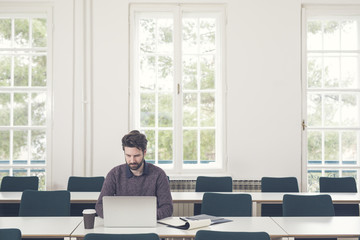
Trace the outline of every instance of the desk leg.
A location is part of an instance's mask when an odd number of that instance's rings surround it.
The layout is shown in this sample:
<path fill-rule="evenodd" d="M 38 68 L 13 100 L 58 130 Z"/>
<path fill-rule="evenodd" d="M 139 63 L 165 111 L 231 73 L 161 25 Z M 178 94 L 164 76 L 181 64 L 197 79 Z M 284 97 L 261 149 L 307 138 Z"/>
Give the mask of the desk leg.
<path fill-rule="evenodd" d="M 252 212 L 252 216 L 261 216 L 261 203 L 255 202 L 253 202 L 252 209 L 253 209 Z"/>

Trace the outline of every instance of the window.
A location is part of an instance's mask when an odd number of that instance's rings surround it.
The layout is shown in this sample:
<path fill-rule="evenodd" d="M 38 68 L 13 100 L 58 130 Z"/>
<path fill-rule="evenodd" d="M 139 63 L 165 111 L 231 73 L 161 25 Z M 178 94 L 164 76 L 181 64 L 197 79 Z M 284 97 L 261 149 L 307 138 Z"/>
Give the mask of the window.
<path fill-rule="evenodd" d="M 204 6 L 168 5 L 164 6 L 131 5 L 131 59 L 132 65 L 131 78 L 132 128 L 139 129 L 146 134 L 149 141 L 146 160 L 158 165 L 170 172 L 183 172 L 197 169 L 218 170 L 224 168 L 223 153 L 224 132 L 223 127 L 224 108 L 223 106 L 224 60 L 223 56 L 224 52 L 225 12 L 223 6 Z"/>
<path fill-rule="evenodd" d="M 47 161 L 47 156 L 48 113 L 47 100 L 49 99 L 48 88 L 48 69 L 49 64 L 48 51 L 49 44 L 48 33 L 48 21 L 47 14 L 17 14 L 10 13 L 6 14 L 0 14 L 0 144 L 0 178 L 7 175 L 14 176 L 27 176 L 38 175 L 40 182 L 40 189 L 45 189 L 45 180 Z"/>
<path fill-rule="evenodd" d="M 305 52 L 305 75 L 304 98 L 306 102 L 305 116 L 307 127 L 305 134 L 306 156 L 308 191 L 319 191 L 318 180 L 320 176 L 342 177 L 351 176 L 358 180 L 359 174 L 359 144 L 360 122 L 359 115 L 360 111 L 359 56 L 360 51 L 359 44 L 360 11 L 354 14 L 354 9 L 339 11 L 326 11 L 307 9 L 306 14 L 305 29 L 306 43 Z"/>

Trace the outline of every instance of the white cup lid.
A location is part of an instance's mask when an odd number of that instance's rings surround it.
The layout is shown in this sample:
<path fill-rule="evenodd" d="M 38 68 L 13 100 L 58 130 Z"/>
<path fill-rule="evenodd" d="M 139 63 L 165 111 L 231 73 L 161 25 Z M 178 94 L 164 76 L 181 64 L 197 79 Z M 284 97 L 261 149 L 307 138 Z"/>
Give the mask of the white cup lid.
<path fill-rule="evenodd" d="M 82 213 L 85 214 L 95 214 L 96 212 L 96 210 L 94 209 L 84 209 Z"/>

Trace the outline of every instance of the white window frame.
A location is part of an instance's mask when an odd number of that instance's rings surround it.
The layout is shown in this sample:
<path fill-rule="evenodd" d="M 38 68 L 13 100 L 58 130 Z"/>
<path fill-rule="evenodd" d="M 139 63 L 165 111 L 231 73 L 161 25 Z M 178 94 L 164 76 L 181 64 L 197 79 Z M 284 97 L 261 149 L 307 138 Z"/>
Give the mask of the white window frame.
<path fill-rule="evenodd" d="M 314 170 L 321 170 L 323 174 L 326 171 L 330 171 L 332 170 L 339 171 L 340 177 L 342 176 L 341 170 L 353 169 L 357 170 L 357 180 L 359 183 L 360 175 L 360 161 L 355 165 L 348 165 L 350 166 L 343 165 L 339 166 L 337 165 L 333 166 L 322 163 L 321 165 L 308 166 L 307 145 L 307 138 L 308 126 L 306 126 L 307 120 L 307 46 L 307 21 L 309 17 L 335 16 L 333 17 L 342 16 L 360 16 L 360 5 L 354 6 L 341 6 L 319 5 L 308 5 L 304 4 L 302 10 L 302 114 L 303 120 L 302 143 L 302 191 L 308 191 L 308 167 Z M 324 89 L 323 92 L 331 91 L 329 92 L 340 93 L 338 94 L 349 92 L 348 89 Z M 343 130 L 360 130 L 360 126 L 358 127 L 348 127 Z M 358 139 L 357 154 L 360 155 L 360 139 Z M 360 88 L 358 89 L 351 89 L 350 91 L 360 93 Z M 321 127 L 321 129 L 327 130 L 331 130 L 332 128 Z M 359 30 L 359 40 L 360 38 L 360 28 Z M 342 129 L 346 127 L 338 127 Z M 360 68 L 358 72 L 360 75 Z M 360 50 L 358 50 L 358 51 L 360 55 Z M 336 131 L 339 128 L 335 128 Z"/>
<path fill-rule="evenodd" d="M 217 166 L 210 168 L 197 164 L 197 168 L 183 168 L 183 155 L 182 150 L 183 146 L 182 139 L 182 124 L 174 124 L 174 138 L 173 153 L 174 159 L 173 164 L 173 168 L 169 168 L 162 164 L 161 167 L 169 174 L 177 175 L 192 174 L 197 174 L 201 173 L 212 174 L 225 173 L 227 168 L 227 158 L 225 153 L 226 145 L 226 130 L 225 126 L 226 112 L 226 94 L 225 65 L 226 67 L 225 56 L 226 18 L 226 9 L 224 4 L 206 4 L 202 5 L 190 4 L 131 4 L 129 16 L 130 27 L 129 60 L 130 58 L 129 99 L 129 129 L 139 129 L 135 122 L 139 117 L 139 101 L 135 100 L 139 98 L 139 92 L 135 89 L 139 89 L 134 70 L 138 68 L 133 57 L 137 55 L 135 47 L 137 42 L 135 31 L 135 27 L 136 21 L 135 17 L 137 12 L 172 12 L 174 15 L 174 46 L 177 41 L 180 45 L 182 36 L 180 26 L 183 12 L 189 13 L 194 12 L 203 14 L 212 13 L 216 13 L 219 19 L 218 24 L 221 24 L 219 35 L 221 39 L 216 47 L 220 50 L 217 54 L 218 61 L 222 63 L 220 70 L 216 73 L 217 75 L 216 79 L 221 79 L 216 83 L 216 103 L 215 107 L 216 111 L 221 110 L 216 115 L 216 135 L 215 142 Z M 181 94 L 177 94 L 174 98 L 173 109 L 174 123 L 183 121 L 180 112 L 182 112 L 182 88 Z M 179 83 L 181 87 L 181 73 L 182 71 L 181 66 L 174 60 L 174 77 L 175 79 L 173 88 L 176 92 Z M 174 58 L 181 59 L 181 48 L 174 48 Z"/>
<path fill-rule="evenodd" d="M 47 19 L 47 45 L 46 49 L 47 63 L 47 86 L 38 88 L 42 90 L 45 88 L 46 98 L 45 106 L 46 112 L 46 123 L 45 127 L 40 127 L 46 131 L 46 160 L 45 165 L 31 165 L 29 160 L 28 164 L 4 165 L 0 166 L 1 169 L 10 169 L 10 176 L 13 173 L 12 168 L 23 168 L 27 169 L 27 175 L 30 176 L 30 170 L 32 169 L 45 168 L 45 189 L 51 189 L 51 178 L 52 146 L 52 130 L 53 108 L 53 35 L 53 8 L 52 4 L 48 2 L 41 3 L 37 2 L 28 2 L 25 4 L 5 2 L 0 3 L 0 17 L 11 17 L 15 18 L 22 17 L 26 18 L 29 17 L 41 17 Z M 35 89 L 28 91 L 26 87 L 9 87 L 4 91 L 24 92 L 31 92 Z M 5 130 L 23 129 L 29 130 L 38 129 L 38 127 L 17 127 L 11 126 L 9 127 L 0 127 L 0 129 Z M 29 145 L 29 151 L 31 150 Z"/>

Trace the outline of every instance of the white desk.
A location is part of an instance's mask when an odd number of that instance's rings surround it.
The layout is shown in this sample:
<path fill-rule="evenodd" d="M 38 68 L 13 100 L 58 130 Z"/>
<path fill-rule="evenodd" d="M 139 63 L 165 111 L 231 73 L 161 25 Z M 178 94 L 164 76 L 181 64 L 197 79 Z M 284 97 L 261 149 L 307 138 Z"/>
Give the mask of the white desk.
<path fill-rule="evenodd" d="M 71 192 L 71 203 L 96 203 L 99 196 L 100 192 Z M 0 203 L 20 203 L 21 201 L 22 192 L 0 192 Z"/>
<path fill-rule="evenodd" d="M 282 199 L 284 194 L 311 195 L 315 195 L 320 193 L 272 193 L 250 192 L 227 192 L 226 194 L 236 194 L 240 193 L 249 194 L 252 196 L 252 201 L 258 203 L 282 203 Z M 173 203 L 201 203 L 204 192 L 172 192 Z M 360 193 L 326 193 L 331 196 L 334 203 L 356 204 L 360 204 Z M 71 192 L 71 203 L 96 203 L 100 192 Z M 20 203 L 21 199 L 22 192 L 0 192 L 0 203 Z M 325 192 L 320 194 L 326 194 Z"/>
<path fill-rule="evenodd" d="M 282 203 L 283 197 L 284 194 L 309 195 L 328 194 L 331 196 L 334 203 L 359 204 L 360 202 L 360 193 L 311 193 L 305 192 L 297 193 L 278 193 L 246 192 L 226 192 L 222 194 L 240 194 L 238 193 L 246 194 L 250 194 L 252 197 L 252 201 L 256 203 Z M 202 203 L 203 192 L 172 192 L 173 203 Z"/>
<path fill-rule="evenodd" d="M 212 225 L 208 227 L 200 228 L 192 230 L 183 230 L 171 227 L 161 224 L 157 224 L 157 227 L 151 228 L 105 228 L 103 225 L 103 219 L 97 217 L 95 223 L 94 229 L 84 229 L 84 226 L 82 224 L 78 226 L 71 236 L 74 237 L 80 238 L 84 237 L 87 233 L 99 233 L 118 234 L 145 233 L 156 233 L 162 238 L 172 237 L 177 238 L 184 238 L 195 237 L 197 231 L 200 230 L 231 231 L 245 231 L 250 232 L 265 231 L 273 238 L 287 237 L 287 233 L 277 224 L 269 217 L 239 217 L 235 218 L 229 217 L 229 219 L 235 220 L 232 222 L 224 223 L 220 224 Z"/>
<path fill-rule="evenodd" d="M 351 238 L 360 236 L 360 217 L 273 217 L 271 218 L 285 230 L 289 237 L 338 237 Z"/>
<path fill-rule="evenodd" d="M 45 238 L 53 238 L 70 237 L 72 233 L 78 226 L 82 221 L 82 217 L 0 217 L 0 228 L 17 228 L 21 230 L 23 239 L 24 238 L 38 237 Z"/>

